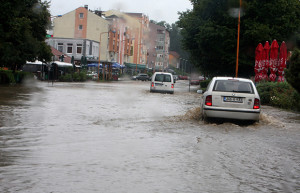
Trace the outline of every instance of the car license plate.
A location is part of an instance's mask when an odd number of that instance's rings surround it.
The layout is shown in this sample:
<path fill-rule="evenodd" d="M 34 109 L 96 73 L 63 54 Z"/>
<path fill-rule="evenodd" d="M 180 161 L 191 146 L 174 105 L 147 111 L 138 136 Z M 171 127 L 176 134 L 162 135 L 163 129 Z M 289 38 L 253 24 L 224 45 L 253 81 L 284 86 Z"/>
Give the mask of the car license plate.
<path fill-rule="evenodd" d="M 163 83 L 155 83 L 155 86 L 163 86 Z"/>
<path fill-rule="evenodd" d="M 223 100 L 224 102 L 228 102 L 241 103 L 243 102 L 243 99 L 239 97 L 229 97 L 225 96 Z"/>

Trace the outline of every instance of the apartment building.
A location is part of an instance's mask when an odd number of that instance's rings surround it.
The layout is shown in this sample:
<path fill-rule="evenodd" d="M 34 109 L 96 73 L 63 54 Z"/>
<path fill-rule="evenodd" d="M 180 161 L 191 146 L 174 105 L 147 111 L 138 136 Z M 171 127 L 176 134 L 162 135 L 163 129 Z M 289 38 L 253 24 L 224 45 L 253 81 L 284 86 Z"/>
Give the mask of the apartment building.
<path fill-rule="evenodd" d="M 117 62 L 121 64 L 133 62 L 133 46 L 134 36 L 133 32 L 132 32 L 134 28 L 135 24 L 132 18 L 125 14 L 116 10 L 111 10 L 109 11 L 103 12 L 102 15 L 105 16 L 106 20 L 110 22 L 111 28 L 116 32 L 111 38 L 110 36 L 109 47 L 109 51 L 114 51 L 114 57 L 116 61 Z"/>
<path fill-rule="evenodd" d="M 99 60 L 99 56 L 102 61 L 112 61 L 111 55 L 107 48 L 109 39 L 114 33 L 113 29 L 111 29 L 109 21 L 99 16 L 88 10 L 87 6 L 83 7 L 80 7 L 75 10 L 53 19 L 53 37 L 48 39 L 47 42 L 56 49 L 66 54 L 71 57 L 74 56 L 75 60 L 80 60 L 82 56 L 87 57 L 88 61 L 94 62 Z"/>
<path fill-rule="evenodd" d="M 158 70 L 162 71 L 168 68 L 169 64 L 169 57 L 170 37 L 169 32 L 167 31 L 165 27 L 152 23 L 150 23 L 149 26 L 150 31 L 149 32 L 149 40 L 148 59 L 147 64 L 149 68 L 155 68 L 153 69 Z"/>
<path fill-rule="evenodd" d="M 98 62 L 99 58 L 103 62 L 116 62 L 120 64 L 129 63 L 143 66 L 160 70 L 164 70 L 168 68 L 169 60 L 169 52 L 170 40 L 169 33 L 164 27 L 149 22 L 149 18 L 145 15 L 141 13 L 124 13 L 116 10 L 102 11 L 90 11 L 87 6 L 80 7 L 75 10 L 53 19 L 53 37 L 47 40 L 48 44 L 71 57 L 74 56 L 75 60 L 80 60 L 82 56 L 87 57 L 88 62 Z"/>
<path fill-rule="evenodd" d="M 117 10 L 110 10 L 102 13 L 107 18 L 114 18 L 111 22 L 115 28 L 119 29 L 120 35 L 120 39 L 119 44 L 123 46 L 123 42 L 131 45 L 126 45 L 128 50 L 130 49 L 130 55 L 127 55 L 127 60 L 121 60 L 128 63 L 141 64 L 146 65 L 147 61 L 147 47 L 146 43 L 147 35 L 149 24 L 149 18 L 145 15 L 141 13 L 124 13 Z"/>
<path fill-rule="evenodd" d="M 142 13 L 128 13 L 124 13 L 135 19 L 139 23 L 133 27 L 134 35 L 135 42 L 134 40 L 133 53 L 133 63 L 145 65 L 147 64 L 147 51 L 149 47 L 148 44 L 150 42 L 146 41 L 148 40 L 149 24 L 149 17 Z"/>

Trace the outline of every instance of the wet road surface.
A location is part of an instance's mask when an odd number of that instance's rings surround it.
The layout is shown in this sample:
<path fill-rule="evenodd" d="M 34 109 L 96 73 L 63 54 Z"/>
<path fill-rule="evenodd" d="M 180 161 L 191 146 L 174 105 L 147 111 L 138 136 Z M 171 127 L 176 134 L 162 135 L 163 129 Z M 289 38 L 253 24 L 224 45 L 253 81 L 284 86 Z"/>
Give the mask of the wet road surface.
<path fill-rule="evenodd" d="M 189 93 L 186 82 L 180 81 L 176 83 L 175 94 L 149 93 L 149 82 L 129 81 L 102 83 L 91 82 L 83 83 L 56 83 L 52 85 L 46 82 L 30 83 L 26 86 L 0 86 L 0 192 L 28 192 L 32 193 L 49 192 L 57 193 L 78 192 L 152 192 L 172 193 L 177 192 L 300 192 L 300 115 L 269 107 L 264 107 L 260 122 L 250 125 L 231 122 L 217 123 L 205 123 L 199 119 L 199 108 L 200 96 L 194 92 Z"/>

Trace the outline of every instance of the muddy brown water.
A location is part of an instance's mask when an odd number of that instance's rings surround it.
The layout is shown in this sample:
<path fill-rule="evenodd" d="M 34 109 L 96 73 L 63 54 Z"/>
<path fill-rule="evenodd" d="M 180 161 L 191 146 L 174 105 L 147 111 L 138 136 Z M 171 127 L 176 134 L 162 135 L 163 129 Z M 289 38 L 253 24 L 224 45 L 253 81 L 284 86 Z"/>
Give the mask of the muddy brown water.
<path fill-rule="evenodd" d="M 149 82 L 129 81 L 105 83 L 88 82 L 84 83 L 60 83 L 30 82 L 21 86 L 0 86 L 0 192 L 63 192 L 166 192 L 300 192 L 300 127 L 299 114 L 265 106 L 263 107 L 260 122 L 253 124 L 240 124 L 235 122 L 207 123 L 200 120 L 200 96 L 194 92 L 189 92 L 185 82 L 179 80 L 175 85 L 175 95 L 163 94 L 149 92 Z"/>

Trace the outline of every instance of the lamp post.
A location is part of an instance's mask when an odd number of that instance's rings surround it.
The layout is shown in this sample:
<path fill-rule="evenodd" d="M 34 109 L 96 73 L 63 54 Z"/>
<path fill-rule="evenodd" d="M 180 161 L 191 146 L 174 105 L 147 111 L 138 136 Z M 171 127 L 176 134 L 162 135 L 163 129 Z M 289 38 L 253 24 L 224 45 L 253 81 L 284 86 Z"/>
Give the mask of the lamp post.
<path fill-rule="evenodd" d="M 238 77 L 238 70 L 239 54 L 239 47 L 240 31 L 240 20 L 241 10 L 242 0 L 240 0 L 240 5 L 238 17 L 238 34 L 237 45 L 237 49 L 236 64 L 236 72 L 235 77 Z"/>

